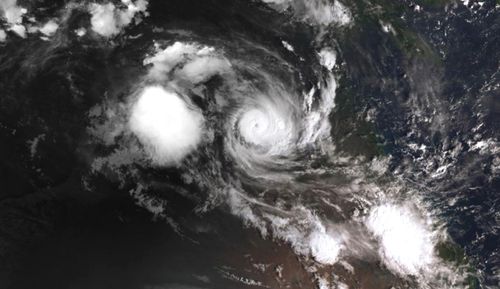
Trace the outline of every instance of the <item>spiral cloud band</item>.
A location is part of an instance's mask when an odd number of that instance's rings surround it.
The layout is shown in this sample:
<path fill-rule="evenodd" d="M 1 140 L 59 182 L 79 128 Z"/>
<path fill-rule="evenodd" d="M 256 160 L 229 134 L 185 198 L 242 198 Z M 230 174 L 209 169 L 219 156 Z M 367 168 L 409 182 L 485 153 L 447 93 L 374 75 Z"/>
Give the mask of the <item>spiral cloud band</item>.
<path fill-rule="evenodd" d="M 120 149 L 105 160 L 99 159 L 95 167 L 102 168 L 106 162 L 119 168 L 124 164 L 139 164 L 144 171 L 153 166 L 159 173 L 175 171 L 173 190 L 198 202 L 194 211 L 202 215 L 217 207 L 223 208 L 260 233 L 262 237 L 287 244 L 311 272 L 324 272 L 328 267 L 340 275 L 353 273 L 364 266 L 352 260 L 368 260 L 380 266 L 380 272 L 390 271 L 397 278 L 412 278 L 424 286 L 462 283 L 456 272 L 436 256 L 436 245 L 447 237 L 425 212 L 425 204 L 416 192 L 410 206 L 398 199 L 391 202 L 391 196 L 408 189 L 402 181 L 386 182 L 390 157 L 368 159 L 336 150 L 339 140 L 333 138 L 332 130 L 343 131 L 336 136 L 346 141 L 355 133 L 342 128 L 350 124 L 332 122 L 332 115 L 347 113 L 336 109 L 336 98 L 344 65 L 341 52 L 333 41 L 316 38 L 313 47 L 306 53 L 283 39 L 268 40 L 279 44 L 278 48 L 240 34 L 210 39 L 182 30 L 168 31 L 175 37 L 154 39 L 142 59 L 143 73 L 126 99 L 120 101 L 121 111 L 109 114 L 118 116 L 102 126 L 114 129 L 108 135 L 119 136 Z M 328 26 L 342 27 L 350 25 L 352 14 L 338 1 L 269 1 L 265 2 L 278 11 L 291 11 L 295 17 L 323 31 Z M 146 209 L 163 217 L 167 214 L 162 201 L 155 207 L 154 197 L 136 192 L 131 193 Z M 318 273 L 316 281 L 327 287 L 340 279 L 335 275 L 328 281 Z M 369 130 L 369 122 L 376 112 L 368 110 L 363 115 L 364 129 Z M 115 160 L 126 154 L 129 162 Z M 368 139 L 362 138 L 357 141 L 363 146 Z M 343 103 L 343 108 L 355 109 Z M 120 126 L 125 120 L 127 127 Z M 340 273 L 339 265 L 345 269 Z"/>

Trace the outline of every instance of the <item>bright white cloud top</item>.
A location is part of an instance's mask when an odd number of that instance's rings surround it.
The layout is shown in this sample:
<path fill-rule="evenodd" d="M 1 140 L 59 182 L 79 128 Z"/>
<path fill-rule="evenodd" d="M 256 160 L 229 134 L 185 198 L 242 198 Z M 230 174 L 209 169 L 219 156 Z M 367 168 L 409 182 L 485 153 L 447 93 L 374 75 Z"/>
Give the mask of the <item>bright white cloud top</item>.
<path fill-rule="evenodd" d="M 367 219 L 366 223 L 368 228 L 380 241 L 381 246 L 380 253 L 382 259 L 388 268 L 403 275 L 416 275 L 422 271 L 426 271 L 434 261 L 434 248 L 432 238 L 432 232 L 428 229 L 425 221 L 421 218 L 409 207 L 386 204 L 373 208 Z"/>
<path fill-rule="evenodd" d="M 122 3 L 128 8 L 124 9 L 117 8 L 113 3 L 99 4 L 94 3 L 90 5 L 89 11 L 91 14 L 91 20 L 92 30 L 98 34 L 105 37 L 110 37 L 120 33 L 122 29 L 132 22 L 137 13 L 143 13 L 147 10 L 148 0 L 138 0 L 134 2 L 130 0 L 122 0 Z"/>
<path fill-rule="evenodd" d="M 321 65 L 328 69 L 330 72 L 335 67 L 336 63 L 336 54 L 334 50 L 330 48 L 323 48 L 318 54 L 320 58 L 320 61 Z"/>
<path fill-rule="evenodd" d="M 9 24 L 13 25 L 22 23 L 22 17 L 26 12 L 27 14 L 27 9 L 24 8 L 17 5 L 17 0 L 4 0 L 0 1 L 0 11 L 1 11 L 3 15 L 2 15 Z"/>
<path fill-rule="evenodd" d="M 278 105 L 263 99 L 256 108 L 249 109 L 242 113 L 239 122 L 239 132 L 245 141 L 265 150 L 270 155 L 275 155 L 284 154 L 291 149 L 292 144 L 296 131 L 292 120 L 288 114 L 289 112 L 285 109 L 281 109 Z"/>
<path fill-rule="evenodd" d="M 23 19 L 23 15 L 27 13 L 27 9 L 17 5 L 17 0 L 0 0 L 0 14 L 8 24 L 8 30 L 12 31 L 22 38 L 26 37 L 26 28 L 22 25 Z M 1 37 L 3 42 L 7 36 Z"/>
<path fill-rule="evenodd" d="M 101 35 L 107 37 L 118 34 L 120 30 L 116 21 L 114 13 L 115 7 L 112 3 L 107 3 L 109 4 L 101 5 L 97 4 L 93 4 L 90 11 L 92 15 L 91 20 L 92 30 Z"/>
<path fill-rule="evenodd" d="M 350 11 L 347 7 L 337 0 L 333 2 L 324 0 L 262 0 L 263 2 L 271 5 L 281 10 L 285 10 L 291 7 L 294 13 L 298 17 L 316 24 L 326 26 L 332 24 L 343 26 L 347 25 L 352 22 L 352 16 Z"/>
<path fill-rule="evenodd" d="M 144 146 L 146 151 L 154 164 L 165 166 L 171 166 L 179 164 L 188 154 L 194 150 L 201 140 L 203 121 L 203 117 L 200 112 L 189 107 L 187 103 L 178 95 L 174 92 L 170 92 L 159 86 L 152 86 L 145 88 L 135 104 L 133 105 L 129 122 L 130 129 Z"/>
<path fill-rule="evenodd" d="M 40 32 L 46 36 L 52 36 L 56 32 L 59 27 L 59 25 L 53 20 L 51 20 L 46 23 L 40 28 L 39 29 Z"/>
<path fill-rule="evenodd" d="M 2 29 L 0 29 L 0 42 L 4 42 L 5 41 L 7 36 L 5 31 Z"/>
<path fill-rule="evenodd" d="M 324 230 L 318 230 L 312 233 L 310 237 L 310 242 L 311 254 L 316 261 L 322 264 L 333 265 L 337 260 L 340 252 L 342 248 L 342 244 L 337 240 L 335 239 L 323 229 Z"/>

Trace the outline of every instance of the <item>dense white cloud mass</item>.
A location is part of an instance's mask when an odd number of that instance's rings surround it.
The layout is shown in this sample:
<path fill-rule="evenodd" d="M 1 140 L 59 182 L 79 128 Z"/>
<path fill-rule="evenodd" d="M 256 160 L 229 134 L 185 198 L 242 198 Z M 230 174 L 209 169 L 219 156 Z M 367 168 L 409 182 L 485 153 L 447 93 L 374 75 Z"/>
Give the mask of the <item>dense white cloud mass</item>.
<path fill-rule="evenodd" d="M 0 11 L 2 16 L 5 20 L 9 26 L 8 30 L 12 31 L 22 38 L 26 37 L 26 28 L 22 25 L 23 19 L 23 15 L 27 13 L 27 9 L 24 8 L 17 5 L 17 0 L 2 0 L 0 3 Z M 6 35 L 5 33 L 0 36 L 0 41 L 5 41 Z M 4 37 L 1 36 L 4 35 Z"/>
<path fill-rule="evenodd" d="M 111 119 L 99 133 L 106 145 L 118 145 L 120 149 L 107 158 L 116 167 L 137 163 L 156 166 L 177 166 L 181 180 L 190 186 L 199 188 L 209 197 L 195 209 L 200 212 L 206 212 L 225 203 L 231 213 L 259 231 L 262 235 L 287 244 L 311 272 L 322 272 L 342 266 L 354 276 L 359 264 L 355 260 L 364 260 L 381 273 L 380 262 L 392 271 L 395 279 L 421 281 L 426 285 L 434 278 L 457 280 L 444 261 L 435 256 L 434 246 L 440 236 L 430 225 L 438 223 L 419 213 L 419 209 L 403 204 L 378 204 L 379 200 L 396 196 L 398 200 L 411 196 L 408 202 L 416 200 L 399 178 L 391 178 L 392 155 L 379 156 L 369 161 L 364 154 L 354 155 L 335 147 L 337 143 L 350 144 L 337 130 L 344 123 L 333 121 L 336 91 L 341 74 L 335 74 L 347 64 L 339 63 L 341 52 L 332 39 L 318 39 L 308 51 L 308 59 L 301 57 L 304 48 L 298 45 L 296 50 L 288 41 L 280 40 L 283 46 L 274 51 L 272 46 L 256 44 L 249 38 L 232 35 L 236 43 L 225 43 L 222 39 L 212 38 L 203 43 L 204 35 L 166 27 L 156 30 L 179 36 L 151 38 L 155 46 L 144 50 L 144 72 L 133 87 L 142 91 L 138 97 L 134 94 L 123 100 L 120 93 L 102 112 Z M 278 4 L 294 12 L 296 20 L 306 21 L 305 25 L 323 33 L 337 25 L 347 25 L 351 21 L 349 12 L 339 1 L 313 0 L 263 0 L 276 8 Z M 139 1 L 123 0 L 128 8 L 114 4 L 93 4 L 92 29 L 103 36 L 113 36 L 134 19 L 135 14 L 146 9 Z M 156 215 L 164 213 L 164 208 L 151 205 L 156 197 L 138 199 L 142 205 Z M 347 288 L 345 284 L 334 282 L 329 277 L 318 283 L 320 288 Z M 303 74 L 301 63 L 307 66 L 310 59 L 315 75 Z M 378 111 L 366 111 L 366 120 L 371 121 Z M 488 145 L 479 143 L 471 148 L 481 151 Z M 284 57 L 296 57 L 296 61 L 287 61 Z M 444 288 L 438 285 L 421 288 Z M 85 30 L 78 30 L 78 35 L 84 35 Z"/>
<path fill-rule="evenodd" d="M 333 21 L 342 26 L 347 25 L 352 22 L 352 16 L 350 10 L 343 4 L 339 1 L 335 1 L 332 8 L 332 17 Z"/>
<path fill-rule="evenodd" d="M 348 24 L 351 20 L 350 12 L 345 6 L 338 1 L 334 1 L 332 6 L 329 1 L 323 0 L 315 0 L 313 1 L 307 0 L 303 1 L 305 8 L 306 14 L 305 18 L 315 22 L 322 25 L 328 25 L 333 23 L 340 25 L 344 25 Z"/>
<path fill-rule="evenodd" d="M 368 228 L 380 241 L 381 247 L 380 254 L 382 259 L 388 268 L 401 274 L 405 274 L 416 275 L 422 271 L 428 270 L 430 265 L 434 262 L 434 249 L 431 232 L 427 227 L 426 222 L 421 218 L 410 208 L 406 206 L 400 206 L 385 204 L 373 208 L 368 217 L 366 223 Z"/>
<path fill-rule="evenodd" d="M 6 36 L 7 36 L 5 31 L 1 29 L 0 30 L 0 42 L 4 42 L 6 40 Z"/>
<path fill-rule="evenodd" d="M 8 29 L 24 39 L 27 35 L 27 34 L 39 32 L 46 36 L 52 36 L 56 32 L 59 27 L 56 20 L 52 19 L 48 21 L 44 24 L 35 25 L 31 24 L 23 24 L 23 16 L 28 12 L 25 8 L 18 6 L 16 0 L 4 0 L 0 2 L 0 11 L 9 26 Z M 5 31 L 4 33 L 0 33 L 0 41 L 5 41 L 6 37 Z M 29 17 L 31 23 L 35 22 L 35 17 Z"/>
<path fill-rule="evenodd" d="M 195 45 L 178 42 L 175 42 L 173 45 L 169 46 L 155 55 L 144 60 L 144 65 L 152 64 L 149 74 L 151 78 L 158 80 L 165 80 L 167 77 L 167 73 L 171 71 L 176 65 L 183 61 L 184 57 L 182 56 L 193 54 L 198 50 Z"/>
<path fill-rule="evenodd" d="M 281 9 L 285 9 L 289 7 L 293 8 L 295 14 L 299 17 L 319 25 L 327 25 L 334 24 L 342 26 L 347 25 L 352 21 L 351 13 L 347 7 L 337 0 L 332 2 L 327 0 L 261 0 L 264 2 L 275 6 Z"/>
<path fill-rule="evenodd" d="M 297 133 L 292 119 L 287 115 L 288 111 L 284 109 L 277 104 L 264 98 L 260 103 L 253 108 L 242 113 L 238 123 L 238 128 L 241 135 L 245 141 L 262 149 L 269 155 L 274 155 L 285 154 L 290 150 L 296 134 Z"/>
<path fill-rule="evenodd" d="M 74 31 L 77 36 L 80 37 L 84 36 L 87 32 L 88 31 L 84 28 L 79 28 Z"/>
<path fill-rule="evenodd" d="M 27 37 L 26 36 L 26 30 L 25 26 L 24 26 L 20 24 L 15 24 L 17 25 L 12 25 L 10 28 L 10 30 L 17 34 L 19 36 L 23 38 Z"/>
<path fill-rule="evenodd" d="M 319 230 L 312 233 L 310 237 L 310 242 L 311 254 L 316 261 L 322 264 L 332 265 L 337 261 L 340 251 L 342 247 L 341 243 L 323 230 Z"/>
<path fill-rule="evenodd" d="M 97 33 L 103 36 L 108 37 L 119 33 L 120 31 L 117 25 L 115 17 L 115 7 L 112 3 L 108 3 L 103 5 L 93 3 L 91 6 L 91 10 L 90 11 L 92 15 L 91 20 L 92 29 Z"/>
<path fill-rule="evenodd" d="M 128 9 L 122 10 L 120 10 L 118 14 L 119 19 L 119 23 L 123 26 L 129 25 L 130 24 L 137 13 L 144 12 L 146 11 L 148 5 L 148 1 L 146 0 L 138 0 L 134 1 L 130 0 L 122 0 L 122 3 L 126 5 Z"/>
<path fill-rule="evenodd" d="M 143 15 L 147 13 L 148 0 L 122 0 L 120 5 L 116 5 L 111 2 L 106 2 L 102 4 L 96 3 L 92 3 L 86 6 L 91 16 L 91 27 L 93 31 L 102 36 L 107 37 L 111 37 L 120 33 L 122 29 L 131 23 L 139 14 Z M 17 0 L 0 0 L 0 15 L 6 22 L 8 26 L 7 29 L 15 33 L 19 36 L 25 38 L 28 33 L 40 32 L 46 36 L 52 36 L 57 30 L 59 26 L 56 20 L 49 20 L 47 23 L 38 25 L 23 25 L 23 16 L 28 12 L 26 8 L 17 5 Z M 30 18 L 30 22 L 34 22 L 35 18 Z M 5 37 L 0 37 L 1 41 L 5 41 Z"/>
<path fill-rule="evenodd" d="M 238 215 L 244 219 L 249 221 L 262 232 L 266 232 L 269 227 L 274 236 L 290 244 L 295 253 L 304 256 L 310 256 L 318 263 L 324 265 L 332 265 L 339 261 L 341 252 L 345 249 L 343 234 L 339 232 L 328 231 L 319 217 L 310 210 L 302 206 L 298 206 L 291 209 L 289 216 L 281 216 L 270 214 L 265 214 L 262 219 L 257 216 L 249 206 L 245 206 L 240 203 L 238 208 L 231 206 L 233 211 L 237 209 Z M 241 194 L 231 196 L 234 198 L 243 194 Z M 266 221 L 269 222 L 266 226 Z"/>
<path fill-rule="evenodd" d="M 330 48 L 323 48 L 318 54 L 320 58 L 320 61 L 321 65 L 331 71 L 334 67 L 336 64 L 336 53 Z"/>
<path fill-rule="evenodd" d="M 19 6 L 17 6 L 17 0 L 3 0 L 1 1 L 0 2 L 0 11 L 1 11 L 3 15 L 2 15 L 9 24 L 13 25 L 22 23 L 22 16 L 28 11 L 24 8 Z"/>
<path fill-rule="evenodd" d="M 134 2 L 130 0 L 122 0 L 122 3 L 126 5 L 127 9 L 121 9 L 117 7 L 112 3 L 100 4 L 95 3 L 91 4 L 89 10 L 91 14 L 91 23 L 93 31 L 105 37 L 110 37 L 120 33 L 123 28 L 131 23 L 137 13 L 145 12 L 147 8 L 148 2 L 147 0 L 138 0 Z"/>
<path fill-rule="evenodd" d="M 152 64 L 149 75 L 153 79 L 159 81 L 163 81 L 167 79 L 168 73 L 176 68 L 173 79 L 178 80 L 182 79 L 191 83 L 196 84 L 204 81 L 216 74 L 225 72 L 230 69 L 230 63 L 225 59 L 216 54 L 214 47 L 202 46 L 190 43 L 175 42 L 174 44 L 157 53 L 153 56 L 145 59 L 143 64 Z M 178 69 L 179 64 L 184 64 Z"/>
<path fill-rule="evenodd" d="M 51 20 L 46 23 L 40 28 L 39 29 L 40 32 L 46 36 L 52 36 L 57 30 L 59 26 L 54 20 Z"/>
<path fill-rule="evenodd" d="M 191 102 L 189 98 L 189 88 L 217 73 L 221 73 L 230 66 L 229 62 L 224 58 L 218 56 L 212 48 L 195 44 L 177 42 L 163 50 L 159 50 L 155 55 L 148 57 L 144 60 L 144 65 L 150 65 L 149 72 L 146 77 L 152 84 L 141 89 L 139 97 L 128 100 L 127 106 L 130 110 L 125 113 L 127 121 L 125 127 L 121 125 L 119 120 L 110 116 L 108 122 L 103 126 L 95 126 L 95 132 L 105 143 L 110 144 L 117 135 L 126 134 L 127 131 L 133 133 L 143 145 L 144 151 L 153 164 L 163 166 L 171 166 L 180 165 L 182 159 L 195 149 L 201 140 L 202 133 L 205 128 L 203 115 Z M 127 150 L 134 150 L 135 145 L 128 137 L 124 144 Z M 85 30 L 81 29 L 76 31 L 77 35 L 84 35 Z M 116 128 L 111 134 L 107 130 L 111 127 Z M 119 107 L 115 114 L 119 114 Z"/>
<path fill-rule="evenodd" d="M 167 166 L 179 164 L 198 144 L 201 140 L 203 120 L 201 113 L 190 108 L 184 100 L 174 92 L 170 92 L 159 86 L 153 86 L 151 87 L 146 87 L 132 108 L 129 124 L 131 130 L 138 138 L 145 148 L 153 163 Z"/>
<path fill-rule="evenodd" d="M 262 0 L 263 2 L 268 3 L 281 5 L 284 4 L 288 4 L 292 2 L 292 0 Z"/>

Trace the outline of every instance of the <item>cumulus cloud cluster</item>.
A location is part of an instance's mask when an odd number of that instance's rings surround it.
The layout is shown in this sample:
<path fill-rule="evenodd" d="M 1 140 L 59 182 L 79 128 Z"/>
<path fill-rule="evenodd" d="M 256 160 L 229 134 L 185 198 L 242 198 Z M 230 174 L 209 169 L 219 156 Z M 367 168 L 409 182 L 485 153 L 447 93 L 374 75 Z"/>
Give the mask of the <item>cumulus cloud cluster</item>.
<path fill-rule="evenodd" d="M 329 71 L 325 79 L 324 83 L 318 83 L 317 88 L 313 87 L 309 92 L 310 93 L 304 95 L 304 108 L 307 113 L 303 123 L 303 133 L 300 141 L 302 145 L 307 145 L 321 139 L 330 137 L 330 122 L 328 116 L 335 106 L 335 100 L 337 85 L 337 80 L 332 70 L 336 64 L 336 54 L 332 48 L 324 48 L 318 53 L 320 64 Z M 314 94 L 316 93 L 316 89 L 320 89 L 320 104 L 317 110 L 312 108 Z"/>
<path fill-rule="evenodd" d="M 296 15 L 300 18 L 313 23 L 326 26 L 332 24 L 342 26 L 347 25 L 352 21 L 352 17 L 351 13 L 347 7 L 337 0 L 333 2 L 326 0 L 261 0 L 264 2 L 272 5 L 280 9 L 285 9 L 291 7 Z"/>
<path fill-rule="evenodd" d="M 16 0 L 4 0 L 0 2 L 0 9 L 1 15 L 5 20 L 8 26 L 8 30 L 12 31 L 20 37 L 25 38 L 28 34 L 40 32 L 44 37 L 48 37 L 53 35 L 59 27 L 59 25 L 56 20 L 52 19 L 43 24 L 23 24 L 23 17 L 28 13 L 27 9 L 18 5 Z M 7 38 L 6 31 L 0 29 L 0 42 L 4 42 Z M 30 19 L 34 22 L 34 17 Z"/>
<path fill-rule="evenodd" d="M 200 141 L 203 118 L 200 112 L 188 106 L 186 102 L 177 94 L 166 90 L 160 86 L 153 86 L 145 88 L 132 108 L 129 125 L 131 130 L 138 138 L 144 146 L 153 163 L 160 165 L 175 165 L 181 162 L 182 159 L 194 149 Z"/>
<path fill-rule="evenodd" d="M 0 3 L 0 11 L 3 17 L 9 26 L 9 29 L 19 35 L 19 36 L 24 38 L 26 35 L 26 28 L 22 25 L 23 21 L 23 15 L 27 13 L 27 9 L 17 5 L 17 0 L 2 0 Z"/>
<path fill-rule="evenodd" d="M 380 241 L 380 256 L 388 268 L 403 275 L 417 275 L 423 270 L 427 270 L 434 261 L 435 263 L 433 237 L 432 232 L 424 220 L 416 214 L 414 210 L 407 206 L 400 206 L 389 204 L 385 204 L 373 208 L 370 213 L 367 219 L 366 224 L 368 228 Z"/>
<path fill-rule="evenodd" d="M 122 29 L 132 23 L 139 15 L 147 13 L 148 0 L 122 0 L 120 5 L 116 5 L 112 2 L 98 3 L 93 3 L 87 6 L 88 10 L 91 15 L 91 29 L 96 33 L 105 37 L 111 37 L 120 33 Z M 51 36 L 56 32 L 59 27 L 58 21 L 52 19 L 43 24 L 35 25 L 23 25 L 23 16 L 28 12 L 26 8 L 22 7 L 17 4 L 17 0 L 2 0 L 0 3 L 0 9 L 1 15 L 5 20 L 8 26 L 8 30 L 12 31 L 21 37 L 25 38 L 28 33 L 40 32 L 45 37 Z M 0 41 L 5 41 L 7 34 L 1 29 L 0 36 Z"/>
<path fill-rule="evenodd" d="M 153 56 L 145 59 L 144 62 L 145 65 L 152 65 L 150 70 L 149 77 L 157 81 L 172 81 L 183 80 L 193 84 L 196 84 L 204 81 L 216 74 L 228 72 L 231 65 L 229 61 L 216 54 L 214 47 L 202 46 L 191 43 L 175 42 L 175 43 L 160 51 Z M 168 75 L 172 70 L 174 74 L 170 79 Z"/>
<path fill-rule="evenodd" d="M 316 261 L 322 264 L 332 265 L 337 262 L 340 252 L 343 246 L 341 242 L 333 237 L 332 235 L 327 233 L 324 227 L 320 227 L 320 228 L 312 233 L 310 237 L 310 242 L 311 254 Z"/>
<path fill-rule="evenodd" d="M 2 29 L 0 29 L 0 42 L 4 42 L 5 41 L 7 36 L 5 31 Z"/>
<path fill-rule="evenodd" d="M 177 42 L 163 49 L 157 48 L 157 52 L 145 58 L 143 62 L 148 68 L 148 73 L 144 76 L 146 85 L 137 88 L 138 93 L 130 97 L 125 105 L 116 105 L 108 110 L 105 103 L 91 114 L 97 116 L 102 115 L 107 120 L 103 123 L 97 123 L 91 129 L 92 133 L 107 145 L 114 143 L 116 136 L 125 136 L 119 141 L 122 146 L 121 150 L 105 158 L 100 159 L 94 168 L 100 168 L 105 163 L 116 167 L 134 162 L 145 155 L 152 164 L 167 167 L 180 165 L 183 159 L 195 150 L 200 143 L 204 134 L 205 123 L 203 115 L 199 108 L 192 102 L 189 96 L 196 85 L 217 73 L 223 73 L 230 65 L 228 61 L 216 54 L 213 48 L 190 43 Z M 141 143 L 143 150 L 138 147 L 135 138 Z M 128 155 L 125 159 L 122 154 Z M 80 36 L 86 32 L 82 31 Z"/>
<path fill-rule="evenodd" d="M 134 1 L 130 0 L 122 0 L 122 2 L 127 8 L 121 8 L 116 6 L 111 2 L 103 4 L 93 3 L 89 6 L 89 11 L 91 14 L 91 20 L 92 30 L 102 36 L 109 37 L 119 34 L 123 28 L 129 25 L 139 13 L 145 13 L 148 5 L 148 0 L 138 0 Z"/>
<path fill-rule="evenodd" d="M 297 206 L 291 209 L 289 213 L 281 215 L 266 213 L 260 219 L 249 204 L 240 198 L 241 194 L 233 192 L 231 196 L 232 201 L 231 206 L 233 213 L 235 213 L 259 229 L 263 235 L 267 235 L 267 228 L 270 228 L 274 236 L 290 244 L 294 251 L 299 255 L 312 257 L 318 263 L 324 265 L 334 265 L 340 258 L 341 253 L 345 248 L 343 235 L 339 232 L 329 231 L 325 226 L 322 220 L 310 210 L 302 206 Z M 238 206 L 234 205 L 235 199 L 239 199 Z"/>
<path fill-rule="evenodd" d="M 0 9 L 2 10 L 3 14 L 4 17 L 9 24 L 17 24 L 22 23 L 22 17 L 27 11 L 26 9 L 17 5 L 17 0 L 4 0 L 0 2 Z"/>
<path fill-rule="evenodd" d="M 215 74 L 227 70 L 230 65 L 227 61 L 215 55 L 213 48 L 187 43 L 177 42 L 152 56 L 145 59 L 143 64 L 150 65 L 148 79 L 156 83 L 160 83 L 164 86 L 146 87 L 132 108 L 130 119 L 130 129 L 139 139 L 144 146 L 153 163 L 164 166 L 177 165 L 197 146 L 201 139 L 204 120 L 200 111 L 190 104 L 188 98 L 182 96 L 190 86 L 204 81 Z M 181 81 L 183 85 L 177 84 Z"/>
<path fill-rule="evenodd" d="M 287 106 L 278 99 L 272 100 L 267 97 L 256 96 L 255 103 L 249 103 L 239 115 L 238 113 L 237 125 L 238 131 L 242 138 L 246 143 L 256 147 L 260 155 L 253 158 L 256 159 L 263 156 L 267 158 L 274 156 L 285 156 L 293 151 L 295 139 L 298 132 L 296 126 L 296 122 L 293 117 L 294 111 Z M 242 147 L 239 147 L 239 151 L 241 152 Z"/>
<path fill-rule="evenodd" d="M 330 71 L 332 71 L 336 64 L 336 60 L 337 56 L 334 50 L 330 48 L 324 48 L 317 54 L 320 58 L 320 64 L 326 68 Z"/>
<path fill-rule="evenodd" d="M 59 27 L 59 26 L 54 20 L 50 20 L 38 29 L 43 35 L 47 36 L 51 36 L 56 32 Z"/>

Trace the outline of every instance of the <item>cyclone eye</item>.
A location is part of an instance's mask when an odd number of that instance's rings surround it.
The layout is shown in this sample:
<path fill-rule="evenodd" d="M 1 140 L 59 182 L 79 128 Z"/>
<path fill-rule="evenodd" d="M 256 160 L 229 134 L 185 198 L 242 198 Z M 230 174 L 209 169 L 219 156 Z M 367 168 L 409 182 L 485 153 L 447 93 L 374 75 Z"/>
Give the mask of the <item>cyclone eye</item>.
<path fill-rule="evenodd" d="M 244 113 L 240 119 L 238 128 L 242 137 L 243 137 L 245 141 L 256 145 L 264 146 L 268 146 L 271 140 L 276 136 L 273 130 L 273 119 L 270 119 L 270 116 L 264 112 L 256 109 L 252 109 Z"/>

